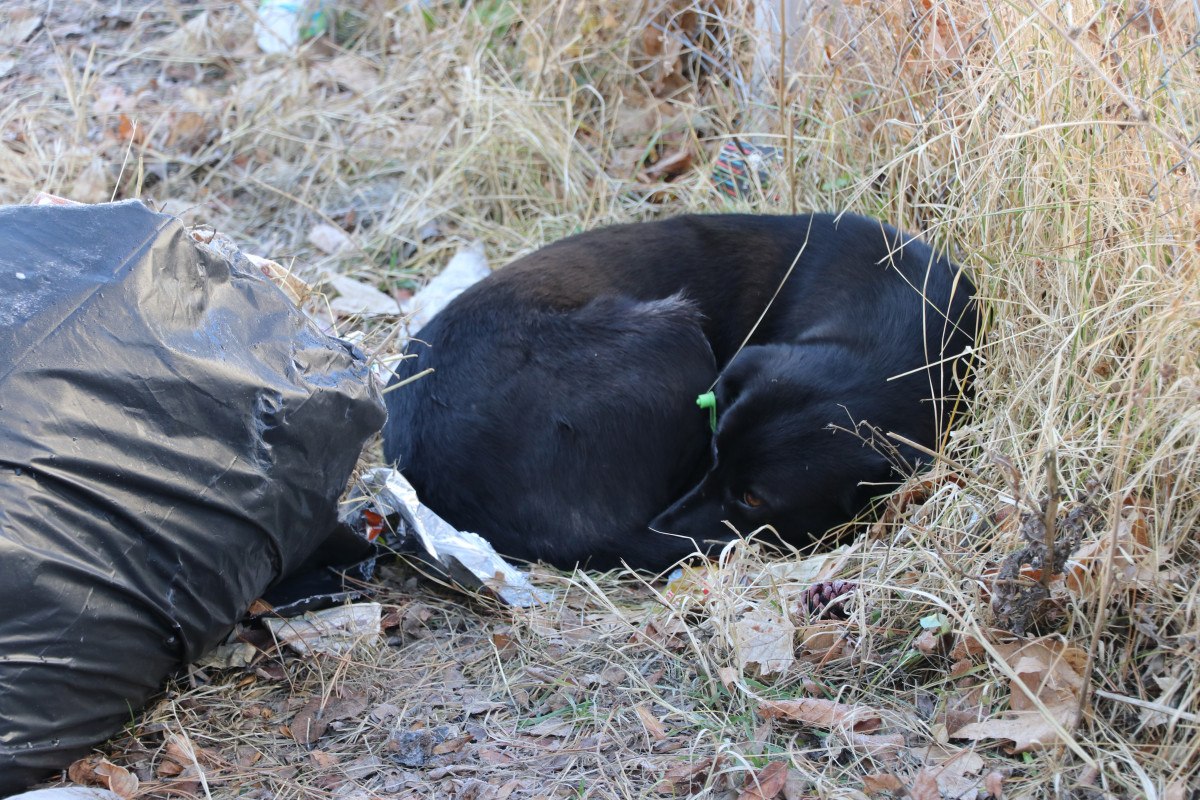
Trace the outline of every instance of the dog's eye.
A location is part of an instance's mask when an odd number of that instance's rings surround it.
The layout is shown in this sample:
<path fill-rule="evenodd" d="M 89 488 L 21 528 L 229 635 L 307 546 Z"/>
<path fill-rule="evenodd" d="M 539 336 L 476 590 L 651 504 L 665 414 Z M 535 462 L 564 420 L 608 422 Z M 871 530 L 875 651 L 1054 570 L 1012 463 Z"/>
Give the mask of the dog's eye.
<path fill-rule="evenodd" d="M 748 507 L 753 508 L 757 508 L 763 505 L 764 501 L 760 497 L 749 491 L 742 493 L 741 502 Z"/>

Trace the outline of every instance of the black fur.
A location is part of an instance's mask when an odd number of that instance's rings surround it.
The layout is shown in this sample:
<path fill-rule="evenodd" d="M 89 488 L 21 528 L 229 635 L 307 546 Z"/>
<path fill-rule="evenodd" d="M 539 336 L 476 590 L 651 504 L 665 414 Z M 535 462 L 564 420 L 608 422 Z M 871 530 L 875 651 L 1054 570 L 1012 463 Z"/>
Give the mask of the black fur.
<path fill-rule="evenodd" d="M 427 504 L 456 527 L 481 533 L 505 556 L 567 566 L 662 568 L 705 545 L 733 538 L 728 522 L 743 535 L 771 524 L 785 540 L 800 544 L 847 520 L 899 476 L 887 457 L 862 442 L 861 421 L 935 448 L 960 385 L 951 378 L 955 357 L 973 342 L 977 319 L 970 281 L 925 244 L 867 217 L 693 215 L 597 230 L 559 241 L 514 262 L 463 293 L 421 331 L 396 373 L 399 381 L 431 366 L 435 372 L 388 394 L 384 454 L 404 472 Z M 719 423 L 715 438 L 695 399 L 715 382 Z M 920 463 L 920 453 L 901 446 L 899 455 L 911 466 Z M 766 308 L 746 348 L 738 350 Z"/>

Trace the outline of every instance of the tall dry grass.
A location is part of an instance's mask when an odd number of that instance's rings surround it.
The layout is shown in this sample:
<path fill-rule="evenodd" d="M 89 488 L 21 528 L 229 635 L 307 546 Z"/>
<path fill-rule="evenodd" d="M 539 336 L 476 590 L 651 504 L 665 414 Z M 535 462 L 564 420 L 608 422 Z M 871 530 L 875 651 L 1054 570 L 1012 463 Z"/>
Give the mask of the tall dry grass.
<path fill-rule="evenodd" d="M 683 211 L 847 209 L 877 215 L 938 242 L 971 271 L 990 316 L 970 417 L 947 444 L 938 471 L 959 476 L 861 539 L 836 572 L 859 586 L 847 620 L 833 630 L 843 645 L 767 681 L 738 669 L 738 625 L 748 609 L 787 608 L 810 581 L 738 548 L 711 581 L 709 600 L 663 616 L 656 589 L 613 576 L 560 578 L 561 604 L 513 617 L 473 605 L 474 621 L 435 602 L 431 627 L 355 664 L 294 666 L 293 692 L 334 695 L 337 682 L 436 717 L 421 702 L 451 660 L 465 659 L 468 684 L 510 704 L 500 718 L 518 732 L 547 714 L 620 746 L 615 750 L 581 735 L 576 759 L 491 764 L 490 792 L 527 777 L 511 796 L 646 796 L 674 763 L 707 763 L 707 772 L 675 782 L 698 796 L 726 796 L 770 760 L 788 764 L 794 797 L 859 797 L 866 776 L 892 771 L 916 797 L 920 760 L 909 750 L 889 760 L 859 742 L 756 717 L 762 700 L 811 693 L 881 710 L 885 729 L 983 757 L 986 771 L 1002 772 L 1006 797 L 1190 797 L 1200 790 L 1200 574 L 1196 544 L 1200 517 L 1200 162 L 1200 12 L 1191 3 L 851 2 L 814 11 L 812 29 L 790 35 L 784 72 L 774 59 L 782 45 L 756 28 L 754 6 L 740 0 L 682 3 L 493 2 L 426 6 L 366 0 L 340 4 L 335 32 L 294 59 L 266 59 L 249 46 L 252 2 L 122 3 L 121 24 L 54 38 L 56 19 L 97 19 L 103 4 L 27 4 L 47 20 L 41 32 L 9 47 L 22 56 L 0 100 L 0 200 L 17 203 L 39 189 L 88 201 L 138 195 L 226 232 L 308 275 L 335 268 L 390 290 L 431 276 L 462 241 L 483 240 L 494 264 L 578 229 Z M 1021 517 L 1046 517 L 1046 506 L 1090 511 L 1084 540 L 1095 545 L 1083 589 L 1061 587 L 1027 619 L 1026 637 L 1049 637 L 1086 654 L 1083 716 L 1061 722 L 1062 744 L 1011 757 L 997 741 L 947 742 L 945 711 L 962 684 L 946 652 L 911 654 L 918 619 L 941 613 L 954 635 L 994 641 L 995 570 L 1023 545 Z M 213 797 L 262 780 L 277 797 L 306 796 L 318 783 L 307 761 L 243 719 L 246 688 L 232 680 L 167 699 L 147 717 L 128 754 L 174 726 L 216 750 L 256 747 L 276 771 L 237 766 L 212 784 Z M 714 189 L 709 168 L 721 144 L 733 137 L 781 147 L 788 157 L 765 191 L 732 201 Z M 1014 669 L 989 650 L 969 670 L 995 712 L 1003 711 Z M 328 257 L 305 242 L 310 226 L 325 219 L 349 227 L 356 247 Z M 369 720 L 324 748 L 336 754 L 387 751 Z M 690 167 L 664 181 L 651 169 L 657 157 L 687 151 Z M 393 783 L 424 797 L 468 791 L 447 777 L 441 787 Z M 637 705 L 667 727 L 659 738 Z M 410 609 L 414 587 L 389 601 Z M 436 220 L 443 235 L 428 239 L 421 230 Z M 592 679 L 617 665 L 624 679 Z"/>

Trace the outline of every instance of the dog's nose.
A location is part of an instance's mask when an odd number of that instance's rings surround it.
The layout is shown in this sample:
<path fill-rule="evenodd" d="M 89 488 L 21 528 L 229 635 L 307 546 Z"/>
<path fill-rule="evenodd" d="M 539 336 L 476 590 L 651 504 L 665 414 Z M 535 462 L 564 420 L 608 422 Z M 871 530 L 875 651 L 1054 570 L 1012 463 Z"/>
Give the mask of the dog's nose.
<path fill-rule="evenodd" d="M 691 537 L 697 540 L 704 540 L 728 530 L 722 523 L 723 510 L 709 490 L 711 474 L 703 480 L 653 519 L 649 524 L 650 529 L 661 532 Z"/>

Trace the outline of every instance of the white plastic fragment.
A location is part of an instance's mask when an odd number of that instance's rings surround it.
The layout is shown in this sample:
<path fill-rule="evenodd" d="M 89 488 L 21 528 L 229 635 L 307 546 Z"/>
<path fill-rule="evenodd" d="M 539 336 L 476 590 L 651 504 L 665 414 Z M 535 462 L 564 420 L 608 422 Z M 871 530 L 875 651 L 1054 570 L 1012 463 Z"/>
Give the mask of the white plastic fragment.
<path fill-rule="evenodd" d="M 530 582 L 528 576 L 503 560 L 486 540 L 474 533 L 458 531 L 419 501 L 415 490 L 401 473 L 392 468 L 383 467 L 369 470 L 361 479 L 362 484 L 373 491 L 373 499 L 383 515 L 397 513 L 429 554 L 439 562 L 453 580 L 469 589 L 487 588 L 508 605 L 522 607 L 548 603 L 552 598 L 551 594 L 536 588 Z"/>
<path fill-rule="evenodd" d="M 324 31 L 328 23 L 323 3 L 310 0 L 262 0 L 256 12 L 257 18 L 254 30 L 256 43 L 261 51 L 269 55 L 292 52 L 303 38 L 309 38 Z"/>
<path fill-rule="evenodd" d="M 321 223 L 314 226 L 310 231 L 307 237 L 308 242 L 318 249 L 327 254 L 333 254 L 351 247 L 352 241 L 349 235 L 342 229 L 326 223 Z"/>
<path fill-rule="evenodd" d="M 353 604 L 306 613 L 302 616 L 284 619 L 276 618 L 267 618 L 263 621 L 276 640 L 303 656 L 318 653 L 341 655 L 362 644 L 378 644 L 382 637 L 382 605 L 371 602 Z"/>
<path fill-rule="evenodd" d="M 47 193 L 39 192 L 34 198 L 31 204 L 36 206 L 49 205 L 72 206 L 83 205 L 76 201 Z"/>
<path fill-rule="evenodd" d="M 489 274 L 490 270 L 481 241 L 460 249 L 441 272 L 403 306 L 403 311 L 409 315 L 408 325 L 410 334 L 414 335 L 457 295 Z"/>
<path fill-rule="evenodd" d="M 329 301 L 330 308 L 339 313 L 349 315 L 397 315 L 400 311 L 400 307 L 394 298 L 375 288 L 346 276 L 331 273 L 327 275 L 324 282 L 328 286 L 337 291 L 338 296 Z"/>
<path fill-rule="evenodd" d="M 122 800 L 117 794 L 107 789 L 76 786 L 65 786 L 31 791 L 9 797 L 5 800 Z"/>

